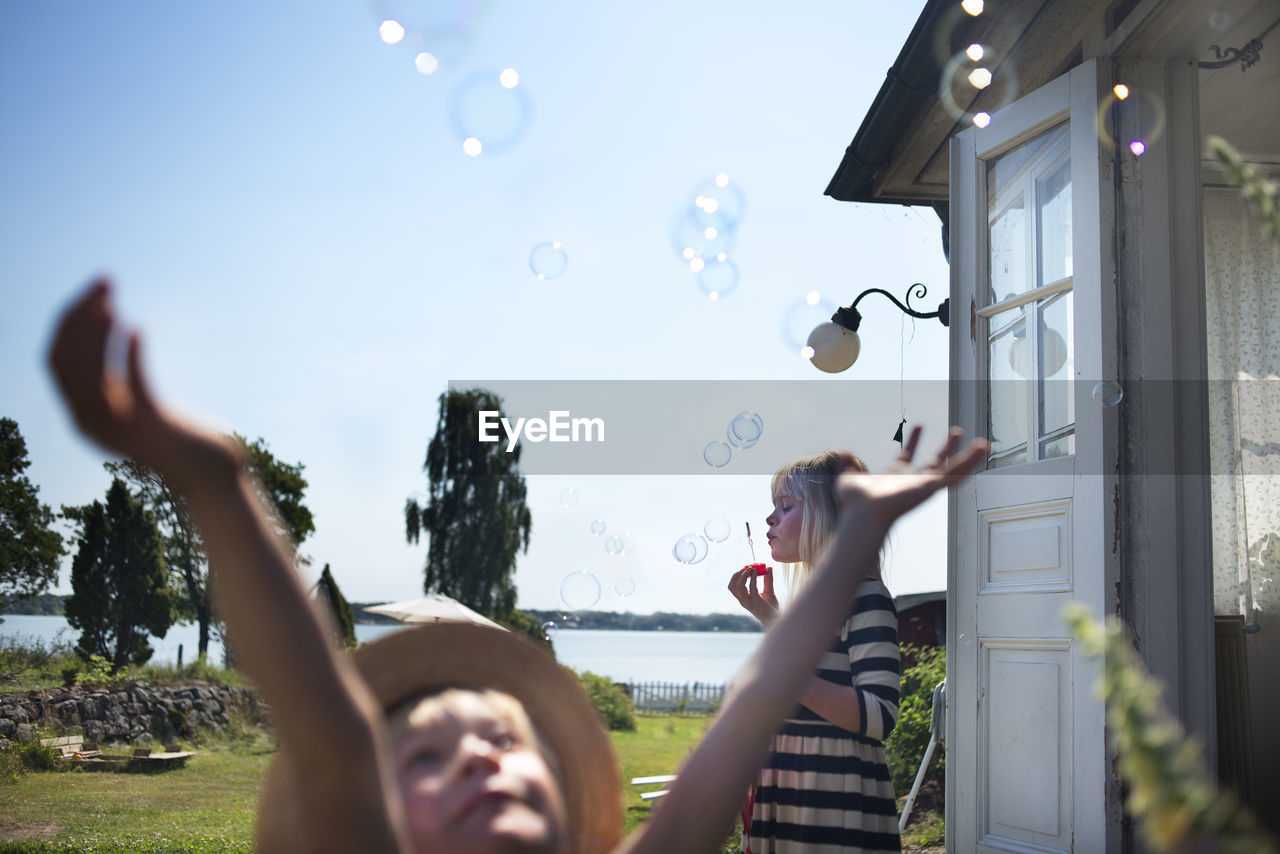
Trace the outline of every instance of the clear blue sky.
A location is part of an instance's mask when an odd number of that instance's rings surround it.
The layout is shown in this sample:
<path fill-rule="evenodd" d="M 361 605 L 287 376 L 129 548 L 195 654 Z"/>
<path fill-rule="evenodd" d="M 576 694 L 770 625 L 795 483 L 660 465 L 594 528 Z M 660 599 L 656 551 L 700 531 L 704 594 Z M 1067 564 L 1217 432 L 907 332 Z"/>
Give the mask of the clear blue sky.
<path fill-rule="evenodd" d="M 262 436 L 279 458 L 304 464 L 318 532 L 303 545 L 318 569 L 328 562 L 348 598 L 364 602 L 417 596 L 425 548 L 404 543 L 404 498 L 425 488 L 420 466 L 435 423 L 436 399 L 450 380 L 703 380 L 709 382 L 823 380 L 781 332 L 822 318 L 802 302 L 810 290 L 843 305 L 865 287 L 930 286 L 929 309 L 944 297 L 948 280 L 935 217 L 929 210 L 839 203 L 821 194 L 923 4 L 844 1 L 779 6 L 763 2 L 445 3 L 471 17 L 447 39 L 411 32 L 400 44 L 384 45 L 377 33 L 387 2 L 15 2 L 0 3 L 0 413 L 19 421 L 43 501 L 56 506 L 100 499 L 108 483 L 100 453 L 76 437 L 53 395 L 42 356 L 58 308 L 97 272 L 116 279 L 123 313 L 142 329 L 157 387 L 173 405 L 252 438 Z M 596 573 L 607 591 L 601 609 L 704 612 L 736 608 L 723 583 L 748 557 L 740 522 L 750 519 L 761 553 L 768 479 L 760 476 L 530 476 L 533 544 L 517 568 L 521 606 L 555 609 L 561 580 L 576 569 Z M 813 415 L 812 450 L 841 443 L 878 464 L 892 456 L 901 378 L 911 419 L 925 418 L 935 441 L 945 428 L 946 333 L 934 320 L 904 324 L 895 309 L 867 302 L 861 361 L 830 388 L 840 410 Z M 694 187 L 722 172 L 745 194 L 746 207 L 729 254 L 740 271 L 737 288 L 713 302 L 670 246 L 669 229 Z M 471 74 L 514 68 L 532 110 L 522 136 L 506 150 L 467 157 L 450 115 L 456 91 Z M 937 500 L 903 524 L 892 554 L 889 583 L 899 593 L 941 588 L 945 582 L 945 509 Z M 807 418 L 778 400 L 715 400 L 698 417 L 727 421 L 739 407 L 757 410 L 766 422 L 754 467 L 767 471 L 792 453 L 769 427 Z M 694 567 L 673 561 L 671 545 L 715 516 L 732 520 L 734 537 Z M 563 275 L 539 282 L 528 268 L 529 251 L 543 241 L 561 241 L 569 261 Z M 688 434 L 701 447 L 688 410 L 644 403 L 655 436 Z M 634 552 L 611 558 L 588 528 L 595 517 L 633 534 Z M 413 62 L 423 50 L 440 53 L 440 69 L 423 76 Z M 566 510 L 558 498 L 570 486 L 580 501 Z M 625 598 L 613 589 L 626 576 L 637 589 Z"/>

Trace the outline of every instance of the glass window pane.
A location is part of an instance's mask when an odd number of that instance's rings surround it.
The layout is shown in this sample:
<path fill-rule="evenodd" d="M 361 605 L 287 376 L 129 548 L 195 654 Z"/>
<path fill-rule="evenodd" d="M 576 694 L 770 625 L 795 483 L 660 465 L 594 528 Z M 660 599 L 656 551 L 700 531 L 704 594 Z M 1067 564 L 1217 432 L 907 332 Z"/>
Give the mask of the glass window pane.
<path fill-rule="evenodd" d="M 1075 454 L 1075 437 L 1074 433 L 1046 441 L 1042 445 L 1040 459 L 1048 459 L 1065 456 L 1069 456 Z"/>
<path fill-rule="evenodd" d="M 1070 164 L 1068 160 L 1064 160 L 1050 174 L 1037 180 L 1036 198 L 1038 207 L 1039 239 L 1039 279 L 1037 286 L 1051 284 L 1073 275 Z"/>
<path fill-rule="evenodd" d="M 1022 197 L 1019 196 L 989 224 L 989 272 L 990 286 L 988 304 L 997 303 L 1028 290 L 1026 263 L 1026 214 Z"/>
<path fill-rule="evenodd" d="M 1064 255 L 1070 257 L 1070 179 L 1069 164 L 1064 155 L 1068 126 L 1061 125 L 987 162 L 985 179 L 988 204 L 988 261 L 987 306 L 1040 287 L 1042 274 L 1050 273 L 1055 281 L 1063 277 Z M 1031 256 L 1038 252 L 1054 252 L 1053 259 L 1042 264 Z M 1051 220 L 1040 226 L 1040 219 L 1049 216 Z"/>
<path fill-rule="evenodd" d="M 1016 349 L 1021 347 L 1026 334 L 1025 312 L 1018 309 L 992 317 L 992 326 L 999 324 L 1004 330 L 990 340 L 988 351 L 989 404 L 988 437 L 991 443 L 990 467 L 1026 462 L 1029 434 L 1027 419 L 1029 396 L 1033 385 L 1017 372 Z M 1015 323 L 1005 323 L 1005 314 L 1018 318 Z"/>
<path fill-rule="evenodd" d="M 1040 376 L 1040 437 L 1054 435 L 1074 426 L 1074 396 L 1072 379 L 1074 375 L 1073 292 L 1067 292 L 1037 303 Z"/>
<path fill-rule="evenodd" d="M 1066 125 L 1062 125 L 1011 150 L 987 163 L 987 189 L 989 201 L 994 202 L 999 198 L 1006 197 L 1018 191 L 1024 180 L 1030 163 L 1045 151 L 1051 144 L 1064 137 L 1067 132 Z"/>

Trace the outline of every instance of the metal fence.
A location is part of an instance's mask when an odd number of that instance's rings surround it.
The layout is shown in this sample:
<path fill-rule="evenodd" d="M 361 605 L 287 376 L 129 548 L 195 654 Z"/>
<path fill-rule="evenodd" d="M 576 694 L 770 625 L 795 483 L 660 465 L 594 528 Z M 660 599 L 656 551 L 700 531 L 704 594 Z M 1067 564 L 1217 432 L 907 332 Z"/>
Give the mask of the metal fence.
<path fill-rule="evenodd" d="M 630 698 L 636 711 L 640 713 L 662 715 L 707 715 L 715 713 L 719 709 L 727 686 L 700 683 L 682 684 L 649 682 L 622 684 L 623 688 Z"/>

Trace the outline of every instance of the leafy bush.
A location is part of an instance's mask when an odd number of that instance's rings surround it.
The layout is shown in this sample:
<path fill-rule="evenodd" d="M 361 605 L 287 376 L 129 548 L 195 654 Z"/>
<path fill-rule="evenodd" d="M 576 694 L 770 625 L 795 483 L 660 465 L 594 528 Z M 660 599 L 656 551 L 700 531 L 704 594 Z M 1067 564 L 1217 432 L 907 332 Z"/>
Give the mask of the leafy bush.
<path fill-rule="evenodd" d="M 112 678 L 112 663 L 102 656 L 95 654 L 89 654 L 82 667 L 76 675 L 76 684 L 83 685 L 96 685 L 105 683 Z"/>
<path fill-rule="evenodd" d="M 0 736 L 0 784 L 15 784 L 22 775 L 29 771 L 51 771 L 63 769 L 59 751 L 55 748 L 42 746 L 38 740 L 22 744 Z"/>
<path fill-rule="evenodd" d="M 39 744 L 38 740 L 16 747 L 16 754 L 23 768 L 29 771 L 50 771 L 59 770 L 63 767 L 60 758 L 61 754 L 57 749 Z"/>
<path fill-rule="evenodd" d="M 634 711 L 629 698 L 623 690 L 606 677 L 586 671 L 580 673 L 574 672 L 584 690 L 598 711 L 603 722 L 609 730 L 634 730 L 636 726 Z"/>
<path fill-rule="evenodd" d="M 18 758 L 14 743 L 7 738 L 0 736 L 0 785 L 4 785 L 16 783 L 24 771 Z"/>
<path fill-rule="evenodd" d="M 516 634 L 522 634 L 544 647 L 554 655 L 554 648 L 542 621 L 534 613 L 514 609 L 505 617 L 498 622 Z"/>
<path fill-rule="evenodd" d="M 36 639 L 6 637 L 0 639 L 0 683 L 8 687 L 51 686 L 62 681 L 62 671 L 68 667 L 78 671 L 79 661 L 69 644 L 57 641 L 46 643 Z"/>
<path fill-rule="evenodd" d="M 1204 759 L 1200 745 L 1164 705 L 1160 683 L 1149 674 L 1118 619 L 1096 620 L 1085 607 L 1075 604 L 1064 610 L 1065 619 L 1087 656 L 1102 656 L 1103 676 L 1100 689 L 1106 708 L 1109 740 L 1118 757 L 1118 769 L 1127 790 L 1125 801 L 1130 815 L 1136 818 L 1144 842 L 1151 850 L 1163 852 L 1208 851 L 1244 854 L 1275 854 L 1280 851 L 1280 841 L 1258 825 L 1256 817 L 1233 790 L 1222 786 Z"/>
<path fill-rule="evenodd" d="M 128 677 L 159 683 L 190 680 L 231 686 L 246 687 L 250 684 L 239 671 L 214 664 L 207 657 L 203 659 L 197 658 L 179 668 L 172 665 L 148 665 L 127 671 Z"/>
<path fill-rule="evenodd" d="M 904 662 L 911 662 L 903 669 L 898 721 L 895 728 L 884 744 L 896 794 L 900 796 L 909 793 L 929 742 L 933 691 L 935 686 L 945 678 L 946 658 L 946 647 L 921 647 L 904 643 L 902 650 Z M 939 786 L 945 784 L 945 763 L 942 749 L 937 747 L 924 780 L 937 782 Z"/>

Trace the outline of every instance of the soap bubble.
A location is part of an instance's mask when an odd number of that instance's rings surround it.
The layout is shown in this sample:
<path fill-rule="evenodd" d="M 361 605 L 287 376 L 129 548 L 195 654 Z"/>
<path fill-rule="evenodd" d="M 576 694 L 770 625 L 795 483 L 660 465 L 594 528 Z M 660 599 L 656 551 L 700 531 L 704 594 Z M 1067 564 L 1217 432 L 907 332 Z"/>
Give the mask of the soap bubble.
<path fill-rule="evenodd" d="M 600 518 L 597 518 L 590 523 L 590 529 L 593 535 L 600 536 L 606 531 L 606 524 L 604 520 Z"/>
<path fill-rule="evenodd" d="M 807 341 L 812 330 L 821 323 L 829 322 L 839 307 L 815 291 L 811 291 L 791 304 L 782 312 L 781 332 L 784 343 L 790 353 L 799 355 L 807 345 Z"/>
<path fill-rule="evenodd" d="M 672 550 L 673 557 L 679 562 L 686 564 L 696 564 L 701 562 L 707 555 L 709 549 L 707 541 L 702 535 L 690 533 L 682 536 L 677 540 Z"/>
<path fill-rule="evenodd" d="M 727 437 L 732 444 L 739 448 L 746 449 L 755 445 L 759 440 L 763 431 L 763 420 L 756 412 L 744 411 L 737 414 L 730 423 L 726 431 Z"/>
<path fill-rule="evenodd" d="M 382 22 L 379 27 L 379 34 L 381 39 L 385 44 L 392 45 L 398 44 L 405 37 L 405 30 L 401 24 L 394 20 L 389 19 Z"/>
<path fill-rule="evenodd" d="M 403 26 L 404 30 L 435 43 L 447 39 L 457 39 L 465 36 L 491 4 L 490 0 L 432 0 L 426 3 L 419 0 L 369 0 L 375 14 L 382 18 L 393 19 Z"/>
<path fill-rule="evenodd" d="M 532 111 L 531 103 L 523 87 L 518 85 L 508 86 L 504 82 L 511 82 L 506 69 L 502 72 L 482 72 L 471 75 L 459 83 L 453 94 L 451 116 L 455 132 L 462 140 L 477 140 L 484 151 L 490 153 L 500 151 L 515 144 L 527 130 Z"/>
<path fill-rule="evenodd" d="M 428 52 L 420 52 L 415 58 L 414 62 L 415 66 L 419 72 L 424 75 L 432 75 L 439 67 L 439 59 L 434 55 Z"/>
<path fill-rule="evenodd" d="M 538 243 L 531 251 L 529 257 L 529 267 L 539 280 L 554 278 L 562 273 L 567 265 L 567 256 L 560 241 Z"/>
<path fill-rule="evenodd" d="M 983 127 L 989 122 L 991 113 L 1012 102 L 1017 96 L 1017 80 L 1011 63 L 1003 63 L 994 55 L 990 46 L 970 45 L 967 49 L 953 55 L 945 64 L 940 75 L 939 99 L 944 108 L 955 118 L 965 123 L 973 123 Z M 985 120 L 977 118 L 980 114 L 985 116 Z"/>
<path fill-rule="evenodd" d="M 702 291 L 714 300 L 733 291 L 738 283 L 738 269 L 736 264 L 723 253 L 719 253 L 716 257 L 705 260 L 702 268 L 698 273 L 698 284 Z"/>
<path fill-rule="evenodd" d="M 625 531 L 609 537 L 605 541 L 605 551 L 612 556 L 621 556 L 629 554 L 635 551 L 635 539 L 629 531 Z"/>
<path fill-rule="evenodd" d="M 735 233 L 723 218 L 716 215 L 696 215 L 687 211 L 682 211 L 673 222 L 670 236 L 672 248 L 682 261 L 687 262 L 702 259 L 705 264 L 708 260 L 728 251 L 732 246 Z"/>
<path fill-rule="evenodd" d="M 615 582 L 614 587 L 615 592 L 621 596 L 628 597 L 632 595 L 636 589 L 636 583 L 632 577 L 625 576 L 620 578 Z"/>
<path fill-rule="evenodd" d="M 697 221 L 736 231 L 745 208 L 745 197 L 737 183 L 732 181 L 726 173 L 721 173 L 715 177 L 701 183 L 691 192 L 692 208 L 690 213 Z"/>
<path fill-rule="evenodd" d="M 731 527 L 729 522 L 723 518 L 718 517 L 709 520 L 705 523 L 703 531 L 707 540 L 714 543 L 721 543 L 725 541 L 729 538 L 731 531 Z"/>
<path fill-rule="evenodd" d="M 545 621 L 541 626 L 545 639 L 550 640 L 554 637 L 558 630 L 557 624 L 553 621 Z"/>
<path fill-rule="evenodd" d="M 712 467 L 721 468 L 728 464 L 732 455 L 732 451 L 730 447 L 727 443 L 718 440 L 708 443 L 705 447 L 703 453 L 703 457 L 706 463 Z"/>
<path fill-rule="evenodd" d="M 1096 383 L 1092 390 L 1092 397 L 1098 405 L 1108 408 L 1116 406 L 1122 401 L 1124 394 L 1123 389 L 1120 384 L 1114 381 L 1107 380 Z"/>
<path fill-rule="evenodd" d="M 593 607 L 599 601 L 601 594 L 601 586 L 597 576 L 584 571 L 576 571 L 569 574 L 563 579 L 560 589 L 561 599 L 570 610 L 581 610 Z"/>
<path fill-rule="evenodd" d="M 1129 148 L 1134 154 L 1139 156 L 1164 134 L 1167 116 L 1163 101 L 1159 96 L 1138 87 L 1121 83 L 1116 85 L 1103 99 L 1098 108 L 1097 131 L 1100 139 L 1109 146 Z M 1139 143 L 1136 149 L 1132 143 Z"/>
<path fill-rule="evenodd" d="M 573 508 L 578 502 L 578 496 L 576 492 L 573 488 L 567 488 L 561 492 L 559 499 L 562 506 L 566 509 Z"/>

